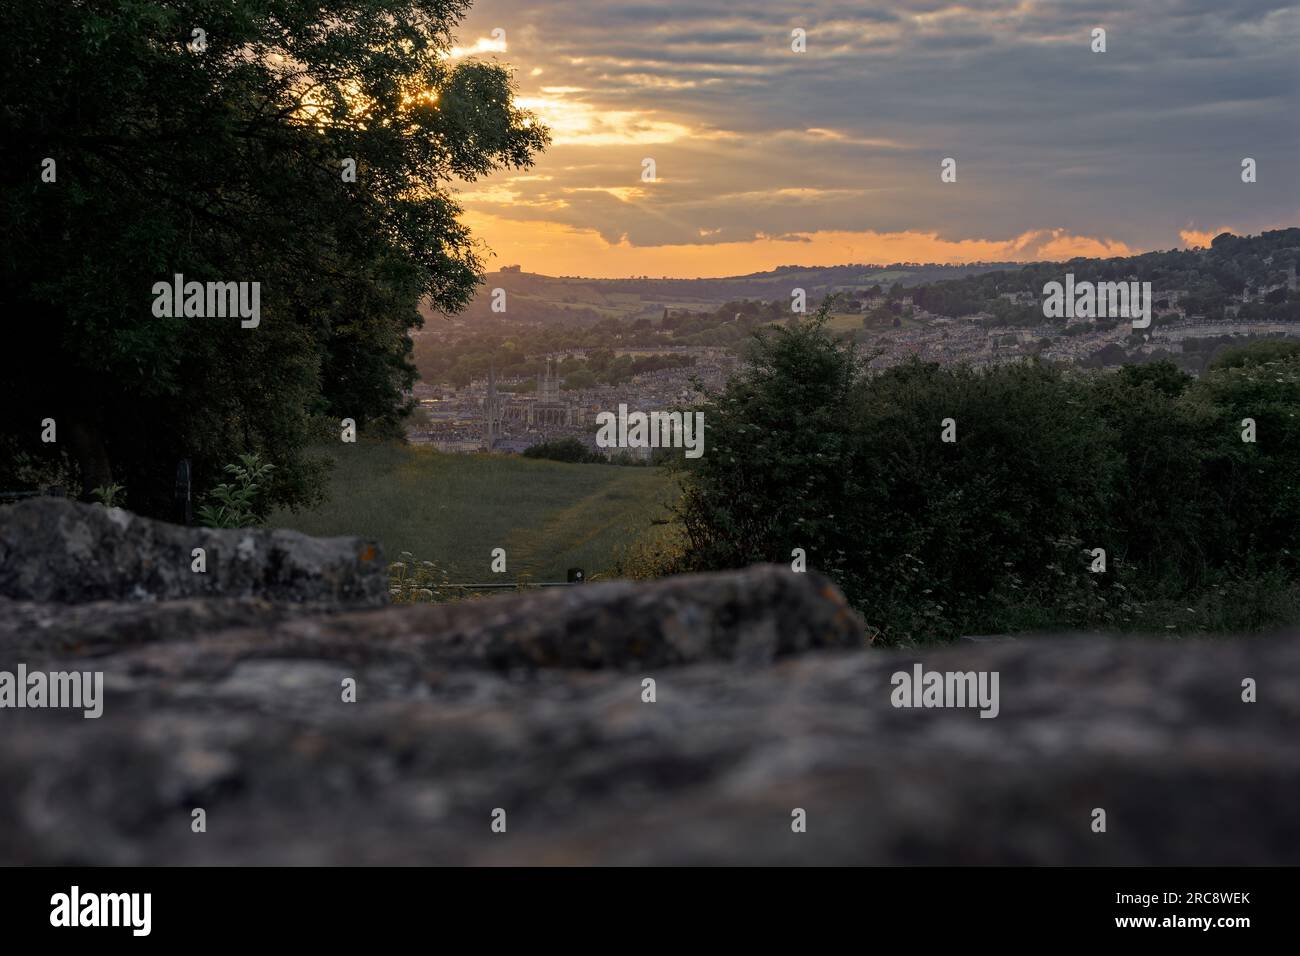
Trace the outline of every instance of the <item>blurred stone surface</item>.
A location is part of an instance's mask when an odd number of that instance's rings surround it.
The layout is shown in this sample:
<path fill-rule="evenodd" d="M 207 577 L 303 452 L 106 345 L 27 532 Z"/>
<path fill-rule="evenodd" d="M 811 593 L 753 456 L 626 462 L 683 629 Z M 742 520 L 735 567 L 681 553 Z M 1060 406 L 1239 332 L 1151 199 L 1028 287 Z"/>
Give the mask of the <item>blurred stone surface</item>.
<path fill-rule="evenodd" d="M 104 716 L 88 721 L 78 711 L 0 710 L 0 864 L 1300 864 L 1300 746 L 1300 643 L 1295 635 L 1200 642 L 1056 637 L 903 652 L 867 648 L 859 622 L 825 578 L 760 567 L 644 584 L 609 583 L 455 604 L 338 612 L 239 598 L 64 606 L 13 601 L 0 608 L 0 666 L 105 671 Z M 975 710 L 894 709 L 890 676 L 918 661 L 931 670 L 998 670 L 1001 715 L 981 720 Z M 1258 680 L 1258 703 L 1240 701 L 1244 677 Z M 191 809 L 206 809 L 207 833 L 191 833 Z M 1107 833 L 1089 828 L 1096 806 L 1107 810 Z M 507 810 L 507 833 L 490 831 L 495 808 Z M 795 807 L 807 811 L 807 833 L 790 830 Z M 357 702 L 340 699 L 346 676 L 357 681 Z M 646 677 L 656 680 L 656 703 L 641 701 Z"/>
<path fill-rule="evenodd" d="M 123 510 L 44 496 L 0 508 L 0 597 L 44 602 L 145 601 L 190 597 L 257 597 L 288 602 L 326 602 L 343 606 L 372 606 L 387 603 L 387 569 L 376 544 L 356 538 L 317 539 L 293 531 L 252 529 L 220 530 L 179 526 L 143 518 Z M 194 548 L 206 549 L 206 573 L 192 571 Z"/>

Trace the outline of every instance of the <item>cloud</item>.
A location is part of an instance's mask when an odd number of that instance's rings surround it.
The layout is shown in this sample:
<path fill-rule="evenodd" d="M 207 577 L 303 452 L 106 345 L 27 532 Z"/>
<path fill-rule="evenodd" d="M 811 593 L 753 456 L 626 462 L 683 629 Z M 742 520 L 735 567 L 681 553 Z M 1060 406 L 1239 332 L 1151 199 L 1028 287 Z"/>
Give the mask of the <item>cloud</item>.
<path fill-rule="evenodd" d="M 875 237 L 845 240 L 848 247 L 982 250 L 992 236 L 1018 237 L 1043 255 L 1107 254 L 1109 249 L 1146 250 L 1202 237 L 1189 223 L 1231 222 L 1246 232 L 1292 223 L 1300 210 L 1300 188 L 1291 172 L 1300 149 L 1300 57 L 1300 3 L 1241 0 L 1229 9 L 1208 0 L 981 0 L 875 3 L 844 0 L 754 0 L 741 10 L 730 0 L 537 5 L 523 0 L 478 0 L 464 25 L 466 49 L 478 49 L 498 25 L 506 30 L 523 104 L 553 129 L 554 143 L 527 179 L 503 172 L 464 196 L 469 210 L 514 223 L 519 235 L 572 235 L 593 269 L 646 273 L 634 256 L 692 267 L 688 255 L 652 250 L 695 249 L 702 262 L 728 262 L 743 249 L 762 256 L 765 243 L 831 249 L 830 236 Z M 647 188 L 640 182 L 641 159 L 654 157 L 660 181 Z M 1107 29 L 1107 53 L 1091 53 L 1089 32 L 1099 24 Z M 1258 160 L 1259 182 L 1240 183 L 1241 157 Z M 535 268 L 499 231 L 496 244 L 507 258 Z M 957 159 L 958 182 L 940 182 L 939 161 Z M 807 30 L 807 53 L 790 51 L 790 30 Z M 946 237 L 938 246 L 916 237 Z"/>
<path fill-rule="evenodd" d="M 639 112 L 628 110 L 602 110 L 587 102 L 568 98 L 565 94 L 578 89 L 555 87 L 540 95 L 519 97 L 516 105 L 535 113 L 539 120 L 551 130 L 553 144 L 557 146 L 575 145 L 590 146 L 643 145 L 672 142 L 694 134 L 690 127 L 681 123 L 655 118 L 652 111 Z"/>
<path fill-rule="evenodd" d="M 457 59 L 487 53 L 503 53 L 507 51 L 507 43 L 504 38 L 486 37 L 480 37 L 471 46 L 465 47 L 455 45 L 442 54 L 444 59 Z"/>
<path fill-rule="evenodd" d="M 1225 226 L 1212 230 L 1200 231 L 1190 228 L 1179 230 L 1179 237 L 1187 248 L 1208 248 L 1214 237 L 1225 232 L 1239 233 L 1241 231 Z"/>
<path fill-rule="evenodd" d="M 773 236 L 765 235 L 739 242 L 688 242 L 649 247 L 635 246 L 624 235 L 609 241 L 597 230 L 544 221 L 521 222 L 475 211 L 467 216 L 468 224 L 494 254 L 493 265 L 521 263 L 526 270 L 548 274 L 610 278 L 631 275 L 728 276 L 772 269 L 793 262 L 803 265 L 832 265 L 849 263 L 1023 261 L 1061 260 L 1077 256 L 1125 256 L 1137 251 L 1114 239 L 1073 235 L 1059 229 L 1043 229 L 1005 238 L 947 238 L 937 234 L 906 231 L 893 233 L 821 231 Z M 712 238 L 718 230 L 700 229 L 696 238 Z"/>

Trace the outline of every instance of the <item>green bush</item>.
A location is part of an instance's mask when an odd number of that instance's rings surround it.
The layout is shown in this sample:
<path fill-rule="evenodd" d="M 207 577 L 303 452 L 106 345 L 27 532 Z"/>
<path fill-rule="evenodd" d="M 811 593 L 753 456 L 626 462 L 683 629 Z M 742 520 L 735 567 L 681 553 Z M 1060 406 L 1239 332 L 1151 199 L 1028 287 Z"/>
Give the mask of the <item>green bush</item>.
<path fill-rule="evenodd" d="M 449 583 L 449 576 L 445 569 L 431 561 L 417 561 L 412 553 L 404 551 L 399 554 L 399 560 L 388 565 L 390 598 L 392 603 L 441 603 L 463 595 L 453 595 Z"/>
<path fill-rule="evenodd" d="M 266 496 L 260 492 L 274 470 L 274 465 L 262 462 L 257 454 L 240 455 L 239 463 L 226 465 L 225 470 L 234 480 L 217 485 L 208 496 L 209 501 L 198 509 L 198 516 L 202 525 L 213 528 L 236 528 L 262 524 L 265 518 Z"/>
<path fill-rule="evenodd" d="M 524 457 L 574 463 L 606 463 L 607 459 L 602 455 L 588 449 L 579 439 L 572 437 L 566 437 L 532 446 L 523 452 Z"/>
<path fill-rule="evenodd" d="M 1124 369 L 1118 374 L 1069 372 L 1033 361 L 980 370 L 910 361 L 873 376 L 850 348 L 833 341 L 822 315 L 788 328 L 767 329 L 755 341 L 751 364 L 706 406 L 707 453 L 688 465 L 681 516 L 686 536 L 685 568 L 698 570 L 790 561 L 793 548 L 805 549 L 809 565 L 829 574 L 888 640 L 902 641 L 1031 628 L 1150 626 L 1164 602 L 1196 603 L 1214 587 L 1258 590 L 1253 582 L 1287 580 L 1300 553 L 1300 357 L 1215 371 L 1194 382 L 1171 365 Z M 1204 629 L 1226 616 L 1212 612 L 1178 619 L 1176 629 Z M 1283 598 L 1260 623 L 1280 623 L 1295 601 Z M 1106 573 L 1090 571 L 1094 547 L 1106 551 Z M 1242 442 L 1244 418 L 1256 421 L 1257 443 Z M 940 440 L 946 419 L 955 421 L 956 442 Z"/>
<path fill-rule="evenodd" d="M 125 502 L 125 487 L 117 482 L 96 486 L 91 492 L 91 496 L 99 503 L 107 507 L 122 507 Z"/>

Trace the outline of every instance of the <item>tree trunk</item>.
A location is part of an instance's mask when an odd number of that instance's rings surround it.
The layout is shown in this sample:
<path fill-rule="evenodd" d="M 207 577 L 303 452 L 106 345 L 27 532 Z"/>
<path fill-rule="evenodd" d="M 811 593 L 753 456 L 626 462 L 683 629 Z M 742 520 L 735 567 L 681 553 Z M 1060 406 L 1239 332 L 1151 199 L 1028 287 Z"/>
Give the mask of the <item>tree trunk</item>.
<path fill-rule="evenodd" d="M 66 427 L 69 452 L 78 466 L 81 482 L 81 497 L 87 497 L 94 488 L 112 483 L 111 463 L 106 449 L 97 431 L 82 420 L 73 419 Z"/>

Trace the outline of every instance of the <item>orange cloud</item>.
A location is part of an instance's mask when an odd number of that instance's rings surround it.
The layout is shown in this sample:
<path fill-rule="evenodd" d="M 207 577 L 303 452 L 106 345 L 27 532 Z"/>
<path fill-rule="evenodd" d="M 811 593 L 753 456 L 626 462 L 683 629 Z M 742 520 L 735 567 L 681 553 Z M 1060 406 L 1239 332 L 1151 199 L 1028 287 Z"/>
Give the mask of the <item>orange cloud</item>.
<path fill-rule="evenodd" d="M 495 53 L 508 51 L 503 29 L 499 35 L 495 35 L 489 38 L 485 37 L 478 38 L 473 45 L 468 47 L 454 46 L 439 55 L 444 59 L 458 59 L 484 53 Z M 494 34 L 498 33 L 494 30 Z"/>
<path fill-rule="evenodd" d="M 1050 230 L 1050 238 L 1043 240 L 1028 239 L 1034 250 L 1033 259 L 1052 261 L 1061 261 L 1077 257 L 1103 258 L 1129 256 L 1137 253 L 1125 243 L 1114 240 L 1071 235 L 1060 229 Z M 1028 237 L 1040 237 L 1043 233 L 1028 233 L 1016 241 L 1023 241 Z"/>
<path fill-rule="evenodd" d="M 652 112 L 600 109 L 584 101 L 567 98 L 565 94 L 577 88 L 547 88 L 543 95 L 517 97 L 514 104 L 535 114 L 540 122 L 550 130 L 553 145 L 612 146 L 669 143 L 689 137 L 693 139 L 707 138 L 708 134 L 679 123 L 653 117 Z"/>
<path fill-rule="evenodd" d="M 819 231 L 798 234 L 786 239 L 763 237 L 748 241 L 635 247 L 626 241 L 609 243 L 597 231 L 550 222 L 511 220 L 478 211 L 468 211 L 463 218 L 474 234 L 496 254 L 489 267 L 519 263 L 525 270 L 544 274 L 612 278 L 641 275 L 689 278 L 728 276 L 768 270 L 787 264 L 832 265 L 849 263 L 1019 261 L 1060 260 L 1078 256 L 1128 256 L 1136 252 L 1122 241 L 1067 234 L 1064 230 L 1035 230 L 1006 240 L 984 239 L 949 240 L 932 233 L 909 231 L 890 233 L 875 232 Z"/>
<path fill-rule="evenodd" d="M 1230 227 L 1225 226 L 1217 229 L 1205 231 L 1199 231 L 1189 228 L 1180 230 L 1179 236 L 1187 248 L 1208 248 L 1213 238 L 1224 232 L 1237 232 Z"/>

